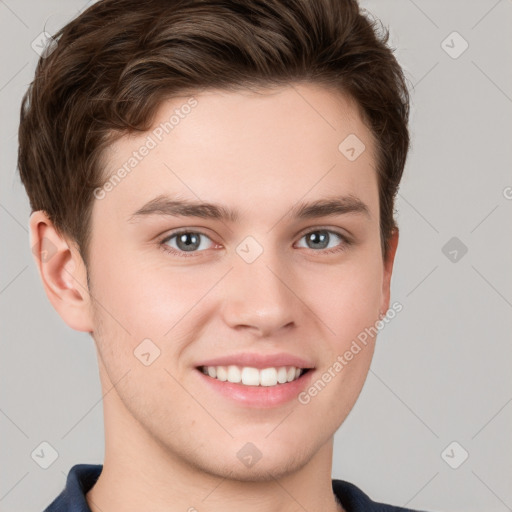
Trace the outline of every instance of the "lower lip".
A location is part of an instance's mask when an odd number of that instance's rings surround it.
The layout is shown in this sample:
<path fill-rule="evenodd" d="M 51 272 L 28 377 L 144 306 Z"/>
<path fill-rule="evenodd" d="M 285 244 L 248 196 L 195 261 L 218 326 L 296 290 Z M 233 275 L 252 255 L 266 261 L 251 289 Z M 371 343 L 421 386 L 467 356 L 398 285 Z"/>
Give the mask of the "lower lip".
<path fill-rule="evenodd" d="M 247 386 L 242 384 L 223 381 L 209 376 L 205 374 L 200 370 L 196 368 L 196 371 L 203 382 L 212 389 L 224 396 L 244 406 L 258 408 L 268 408 L 280 406 L 296 398 L 310 383 L 314 370 L 311 369 L 294 381 L 273 386 Z"/>

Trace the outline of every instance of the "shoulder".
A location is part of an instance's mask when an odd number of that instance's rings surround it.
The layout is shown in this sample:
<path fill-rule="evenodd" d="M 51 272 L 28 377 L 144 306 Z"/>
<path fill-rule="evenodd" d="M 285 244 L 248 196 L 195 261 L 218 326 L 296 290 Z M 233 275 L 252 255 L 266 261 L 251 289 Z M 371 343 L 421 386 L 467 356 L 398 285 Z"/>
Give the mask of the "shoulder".
<path fill-rule="evenodd" d="M 332 485 L 333 491 L 346 512 L 425 512 L 397 506 L 390 505 L 373 501 L 371 498 L 355 485 L 347 481 L 332 479 Z"/>

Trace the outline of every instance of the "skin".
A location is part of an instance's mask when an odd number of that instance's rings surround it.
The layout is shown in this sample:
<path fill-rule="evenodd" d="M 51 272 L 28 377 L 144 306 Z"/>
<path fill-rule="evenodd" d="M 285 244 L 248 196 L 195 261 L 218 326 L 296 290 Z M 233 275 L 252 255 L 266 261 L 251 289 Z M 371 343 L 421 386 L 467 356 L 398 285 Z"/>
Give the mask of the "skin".
<path fill-rule="evenodd" d="M 264 409 L 244 407 L 209 389 L 199 378 L 195 366 L 202 359 L 242 352 L 270 353 L 287 352 L 314 361 L 318 378 L 366 327 L 372 326 L 389 307 L 390 281 L 399 232 L 391 238 L 389 256 L 383 261 L 380 242 L 378 195 L 374 141 L 353 103 L 338 93 L 313 84 L 299 84 L 258 92 L 203 91 L 195 95 L 197 106 L 104 199 L 94 201 L 89 274 L 92 289 L 87 288 L 86 269 L 73 243 L 58 234 L 42 210 L 31 214 L 31 245 L 52 241 L 56 253 L 46 261 L 36 260 L 45 289 L 54 308 L 71 328 L 92 334 L 97 348 L 105 421 L 105 455 L 103 473 L 86 497 L 92 512 L 168 511 L 341 511 L 331 491 L 333 436 L 351 410 L 366 379 L 374 349 L 374 338 L 306 406 L 294 399 L 282 406 Z M 129 216 L 148 201 L 163 192 L 220 204 L 239 210 L 240 218 L 234 223 L 198 218 L 155 216 L 128 223 Z M 367 204 L 370 215 L 348 214 L 299 221 L 287 214 L 296 203 L 349 193 Z M 157 243 L 179 227 L 207 235 L 190 258 L 164 252 Z M 107 174 L 114 173 L 145 140 L 149 132 L 119 139 L 105 156 Z M 335 254 L 309 244 L 307 234 L 320 228 L 338 231 L 353 238 L 350 246 L 332 233 L 328 248 L 344 248 Z M 235 250 L 246 236 L 255 237 L 264 252 L 249 265 Z M 352 132 L 367 148 L 355 161 L 349 161 L 337 147 Z M 161 350 L 160 356 L 147 367 L 132 352 L 147 337 Z M 247 442 L 253 443 L 263 455 L 255 465 L 247 468 L 236 455 Z M 187 98 L 176 98 L 161 104 L 153 126 L 167 119 Z M 166 245 L 179 251 L 175 238 Z"/>

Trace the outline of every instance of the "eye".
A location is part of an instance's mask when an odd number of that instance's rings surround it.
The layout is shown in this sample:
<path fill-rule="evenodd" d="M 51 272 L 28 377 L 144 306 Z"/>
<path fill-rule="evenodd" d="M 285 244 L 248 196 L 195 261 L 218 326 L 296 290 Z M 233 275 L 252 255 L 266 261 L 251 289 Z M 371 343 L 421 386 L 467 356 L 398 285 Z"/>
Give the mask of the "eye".
<path fill-rule="evenodd" d="M 176 232 L 169 235 L 159 242 L 159 246 L 165 251 L 176 255 L 185 257 L 194 255 L 194 253 L 202 251 L 209 248 L 207 243 L 203 243 L 205 239 L 212 241 L 208 236 L 200 232 L 181 230 L 183 231 Z"/>
<path fill-rule="evenodd" d="M 325 253 L 336 253 L 345 250 L 351 242 L 348 238 L 339 232 L 327 229 L 315 229 L 317 230 L 310 231 L 304 234 L 301 238 L 301 241 L 304 237 L 306 240 L 307 248 L 317 250 L 321 250 Z M 333 246 L 329 247 L 330 242 L 336 242 L 336 239 L 341 240 L 341 244 L 339 243 Z"/>

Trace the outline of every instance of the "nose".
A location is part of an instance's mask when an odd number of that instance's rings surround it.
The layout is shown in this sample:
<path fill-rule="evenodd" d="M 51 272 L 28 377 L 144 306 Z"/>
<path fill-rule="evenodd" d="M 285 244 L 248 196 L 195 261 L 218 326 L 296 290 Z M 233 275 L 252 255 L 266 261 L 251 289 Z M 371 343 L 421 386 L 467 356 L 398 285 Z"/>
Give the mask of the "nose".
<path fill-rule="evenodd" d="M 279 262 L 277 257 L 269 255 L 269 251 L 265 251 L 260 257 L 251 263 L 246 262 L 236 256 L 233 270 L 229 274 L 223 284 L 224 288 L 222 308 L 222 313 L 225 323 L 230 327 L 237 330 L 248 329 L 255 331 L 261 337 L 271 336 L 286 328 L 291 328 L 301 313 L 301 302 L 294 292 L 294 280 L 290 271 L 285 269 L 283 262 Z"/>

